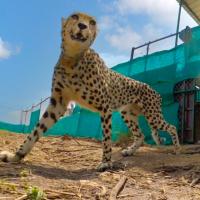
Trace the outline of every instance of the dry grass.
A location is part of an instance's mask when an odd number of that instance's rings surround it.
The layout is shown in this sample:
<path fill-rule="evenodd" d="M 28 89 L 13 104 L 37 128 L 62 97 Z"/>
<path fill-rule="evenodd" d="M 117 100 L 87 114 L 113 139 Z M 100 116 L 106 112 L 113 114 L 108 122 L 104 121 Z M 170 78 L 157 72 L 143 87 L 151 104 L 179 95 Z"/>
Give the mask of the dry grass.
<path fill-rule="evenodd" d="M 101 173 L 97 172 L 95 168 L 99 163 L 101 159 L 101 144 L 95 141 L 83 140 L 75 140 L 68 137 L 43 137 L 36 145 L 31 153 L 27 157 L 24 162 L 17 164 L 0 163 L 0 199 L 15 199 L 25 197 L 29 187 L 37 187 L 44 191 L 46 195 L 46 199 L 80 200 L 89 199 L 100 199 L 104 200 L 109 199 L 112 190 L 122 176 L 127 176 L 127 181 L 124 188 L 116 199 L 125 200 L 181 200 L 200 200 L 199 172 L 200 158 L 199 154 L 200 146 L 184 146 L 182 154 L 178 155 L 174 155 L 171 147 L 162 147 L 156 148 L 146 146 L 141 148 L 134 157 L 123 158 L 120 153 L 120 147 L 114 147 L 113 152 L 113 159 L 118 167 L 117 169 Z M 18 134 L 12 134 L 4 131 L 0 131 L 0 150 L 9 150 L 14 151 L 23 141 L 26 136 Z"/>

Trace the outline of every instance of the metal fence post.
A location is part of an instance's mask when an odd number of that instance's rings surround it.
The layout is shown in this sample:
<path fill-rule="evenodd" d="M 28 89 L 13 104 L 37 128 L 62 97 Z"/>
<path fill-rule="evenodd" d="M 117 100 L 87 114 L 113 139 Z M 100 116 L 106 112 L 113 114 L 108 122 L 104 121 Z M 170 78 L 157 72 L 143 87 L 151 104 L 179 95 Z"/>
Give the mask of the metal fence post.
<path fill-rule="evenodd" d="M 131 51 L 131 55 L 130 60 L 131 62 L 133 60 L 135 48 L 133 47 Z"/>
<path fill-rule="evenodd" d="M 178 43 L 178 38 L 179 28 L 180 22 L 181 12 L 183 0 L 180 0 L 179 7 L 178 17 L 177 22 L 176 34 L 175 43 L 175 47 L 177 47 Z"/>

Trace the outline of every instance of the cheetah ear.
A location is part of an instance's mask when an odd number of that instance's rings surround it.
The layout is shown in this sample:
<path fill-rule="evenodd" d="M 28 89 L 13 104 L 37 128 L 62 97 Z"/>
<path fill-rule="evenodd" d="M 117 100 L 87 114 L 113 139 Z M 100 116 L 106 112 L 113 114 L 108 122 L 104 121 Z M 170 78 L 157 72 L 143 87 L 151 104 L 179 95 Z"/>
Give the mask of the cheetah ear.
<path fill-rule="evenodd" d="M 63 16 L 61 20 L 62 24 L 62 28 L 63 27 L 66 21 L 64 17 Z"/>

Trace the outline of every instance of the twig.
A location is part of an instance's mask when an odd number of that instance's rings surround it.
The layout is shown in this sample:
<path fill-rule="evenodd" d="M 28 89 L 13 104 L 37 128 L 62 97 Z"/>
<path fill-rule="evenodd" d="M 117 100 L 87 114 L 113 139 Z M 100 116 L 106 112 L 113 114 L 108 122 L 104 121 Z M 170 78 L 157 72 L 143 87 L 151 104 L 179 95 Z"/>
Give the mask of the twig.
<path fill-rule="evenodd" d="M 82 199 L 82 196 L 81 191 L 82 185 L 80 185 L 80 187 L 78 189 L 78 194 L 77 194 L 80 199 Z"/>
<path fill-rule="evenodd" d="M 133 194 L 126 194 L 122 195 L 117 196 L 120 198 L 135 197 L 133 195 Z"/>
<path fill-rule="evenodd" d="M 101 146 L 95 146 L 95 145 L 87 145 L 87 144 L 82 144 L 76 139 L 72 137 L 69 137 L 67 136 L 67 137 L 69 140 L 73 140 L 77 145 L 79 145 L 79 146 L 93 147 L 93 148 L 103 148 Z M 66 136 L 65 136 L 66 137 Z"/>
<path fill-rule="evenodd" d="M 72 137 L 71 139 L 80 146 L 84 146 L 98 148 L 103 148 L 101 147 L 92 145 L 82 144 L 74 138 Z"/>
<path fill-rule="evenodd" d="M 194 186 L 199 182 L 200 178 L 199 177 L 194 179 L 193 179 L 190 185 L 192 188 Z"/>
<path fill-rule="evenodd" d="M 73 141 L 79 145 L 80 145 L 82 144 L 75 139 L 76 138 L 71 138 Z"/>
<path fill-rule="evenodd" d="M 100 146 L 92 145 L 86 144 L 82 144 L 74 139 L 79 146 L 87 147 L 98 148 L 103 148 Z"/>
<path fill-rule="evenodd" d="M 58 149 L 54 152 L 58 153 L 57 152 L 59 153 L 62 152 L 66 153 L 75 152 L 89 150 L 94 150 L 94 148 L 86 148 L 84 149 L 78 149 L 66 150 L 62 150 Z"/>
<path fill-rule="evenodd" d="M 124 187 L 127 180 L 127 177 L 125 176 L 123 176 L 115 186 L 112 190 L 110 196 L 109 200 L 116 200 L 117 196 Z"/>
<path fill-rule="evenodd" d="M 100 149 L 99 148 L 101 149 L 102 147 L 101 146 L 97 146 L 84 144 L 80 144 L 80 146 L 88 147 Z"/>
<path fill-rule="evenodd" d="M 78 196 L 77 194 L 69 192 L 57 191 L 58 190 L 45 189 L 44 192 L 51 193 L 61 194 L 65 195 Z"/>
<path fill-rule="evenodd" d="M 23 200 L 27 199 L 27 195 L 26 194 L 22 196 L 14 200 Z"/>

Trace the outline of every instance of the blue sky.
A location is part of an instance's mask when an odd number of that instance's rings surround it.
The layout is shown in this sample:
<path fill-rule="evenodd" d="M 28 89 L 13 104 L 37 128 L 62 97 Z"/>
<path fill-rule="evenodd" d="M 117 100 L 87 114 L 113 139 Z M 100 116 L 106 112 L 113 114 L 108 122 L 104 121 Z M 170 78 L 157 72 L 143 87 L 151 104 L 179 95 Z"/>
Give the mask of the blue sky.
<path fill-rule="evenodd" d="M 19 111 L 28 107 L 36 103 L 41 99 L 50 95 L 51 79 L 54 66 L 57 61 L 60 51 L 60 39 L 61 17 L 66 17 L 72 13 L 78 11 L 85 12 L 97 18 L 99 28 L 99 33 L 93 47 L 103 58 L 109 67 L 128 60 L 130 56 L 130 51 L 132 46 L 136 46 L 148 41 L 153 40 L 171 33 L 175 33 L 178 7 L 176 0 L 101 0 L 89 0 L 85 1 L 81 0 L 20 0 L 16 1 L 10 0 L 1 0 L 0 23 L 0 89 L 1 93 L 0 100 L 0 121 L 19 122 Z M 183 9 L 180 28 L 184 28 L 186 25 L 195 26 L 197 25 L 187 14 Z M 166 49 L 171 47 L 171 41 L 164 41 L 162 44 L 152 47 L 151 51 Z M 143 51 L 138 51 L 137 56 L 142 55 Z"/>

